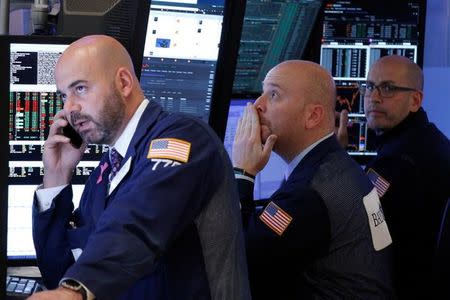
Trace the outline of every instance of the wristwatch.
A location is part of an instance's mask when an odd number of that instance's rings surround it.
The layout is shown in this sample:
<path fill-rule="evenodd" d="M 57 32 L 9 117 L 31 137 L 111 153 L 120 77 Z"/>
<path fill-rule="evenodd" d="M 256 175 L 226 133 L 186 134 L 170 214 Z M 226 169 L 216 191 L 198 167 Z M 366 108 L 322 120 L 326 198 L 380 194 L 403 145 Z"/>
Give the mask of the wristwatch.
<path fill-rule="evenodd" d="M 60 286 L 71 290 L 81 294 L 83 300 L 90 300 L 95 298 L 93 298 L 89 299 L 87 295 L 88 294 L 86 290 L 81 283 L 77 282 L 76 280 L 70 279 L 65 279 L 60 282 Z"/>
<path fill-rule="evenodd" d="M 234 170 L 234 174 L 236 179 L 244 179 L 250 181 L 254 183 L 255 179 L 255 175 L 249 173 L 245 170 L 241 168 L 234 167 L 233 170 Z"/>
<path fill-rule="evenodd" d="M 235 174 L 246 176 L 247 176 L 254 179 L 255 177 L 255 175 L 249 173 L 245 170 L 241 168 L 234 167 L 233 169 Z"/>

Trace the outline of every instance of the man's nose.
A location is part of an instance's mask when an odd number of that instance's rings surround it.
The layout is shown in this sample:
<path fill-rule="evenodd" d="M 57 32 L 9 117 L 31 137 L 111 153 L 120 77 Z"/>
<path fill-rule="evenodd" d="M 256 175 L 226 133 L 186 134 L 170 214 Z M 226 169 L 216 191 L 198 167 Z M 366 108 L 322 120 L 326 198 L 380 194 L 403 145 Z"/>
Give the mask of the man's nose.
<path fill-rule="evenodd" d="M 382 97 L 381 94 L 380 90 L 377 86 L 372 92 L 369 97 L 370 97 L 370 101 L 373 102 L 381 102 Z"/>
<path fill-rule="evenodd" d="M 80 111 L 81 110 L 81 106 L 77 103 L 69 96 L 68 95 L 64 103 L 63 109 L 69 114 L 76 111 Z"/>
<path fill-rule="evenodd" d="M 258 112 L 264 112 L 265 110 L 265 100 L 263 95 L 262 95 L 258 97 L 254 103 L 254 105 Z"/>

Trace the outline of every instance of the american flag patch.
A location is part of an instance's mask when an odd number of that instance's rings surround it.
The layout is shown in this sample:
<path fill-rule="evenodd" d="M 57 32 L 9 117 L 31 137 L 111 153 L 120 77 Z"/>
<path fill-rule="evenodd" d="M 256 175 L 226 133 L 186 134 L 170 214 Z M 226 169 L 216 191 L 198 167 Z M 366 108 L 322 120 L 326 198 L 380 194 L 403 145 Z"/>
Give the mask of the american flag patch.
<path fill-rule="evenodd" d="M 263 212 L 259 217 L 262 222 L 264 223 L 276 233 L 281 236 L 285 230 L 292 220 L 292 217 L 271 201 L 266 207 Z"/>
<path fill-rule="evenodd" d="M 163 139 L 156 139 L 151 142 L 147 158 L 154 158 L 171 159 L 183 162 L 187 162 L 189 157 L 190 151 L 191 143 L 182 140 L 171 138 L 165 138 Z"/>
<path fill-rule="evenodd" d="M 388 189 L 390 185 L 390 183 L 377 173 L 377 172 L 370 168 L 367 172 L 367 174 L 369 178 L 375 187 L 380 198 L 385 194 Z"/>

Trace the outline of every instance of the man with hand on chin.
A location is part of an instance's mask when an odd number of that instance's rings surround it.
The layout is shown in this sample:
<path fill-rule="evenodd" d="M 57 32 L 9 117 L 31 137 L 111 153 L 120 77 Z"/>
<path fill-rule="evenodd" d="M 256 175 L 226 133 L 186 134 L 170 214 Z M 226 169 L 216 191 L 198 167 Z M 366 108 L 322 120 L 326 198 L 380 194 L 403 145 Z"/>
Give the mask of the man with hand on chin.
<path fill-rule="evenodd" d="M 239 189 L 245 233 L 250 282 L 253 299 L 302 299 L 317 298 L 340 299 L 387 299 L 393 296 L 389 259 L 391 239 L 380 205 L 376 191 L 361 169 L 340 146 L 334 133 L 336 96 L 334 81 L 327 71 L 313 62 L 295 60 L 281 63 L 269 71 L 263 82 L 263 92 L 254 104 L 248 104 L 238 124 L 232 151 L 232 158 Z M 255 207 L 253 200 L 254 176 L 265 167 L 272 150 L 282 157 L 288 165 L 285 174 L 285 180 L 277 191 L 268 200 L 268 204 L 261 210 Z"/>

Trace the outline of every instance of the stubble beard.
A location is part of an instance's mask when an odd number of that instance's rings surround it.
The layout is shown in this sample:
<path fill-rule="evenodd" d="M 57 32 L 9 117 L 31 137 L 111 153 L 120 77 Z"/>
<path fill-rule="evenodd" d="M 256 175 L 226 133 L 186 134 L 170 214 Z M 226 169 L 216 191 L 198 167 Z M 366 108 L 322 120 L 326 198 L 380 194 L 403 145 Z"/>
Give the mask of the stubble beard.
<path fill-rule="evenodd" d="M 115 140 L 124 120 L 126 107 L 123 99 L 115 87 L 112 87 L 113 91 L 103 99 L 103 107 L 98 114 L 98 120 L 94 120 L 93 116 L 80 114 L 74 117 L 88 120 L 95 125 L 95 130 L 84 133 L 81 133 L 83 140 L 90 144 L 104 144 L 111 145 Z"/>

